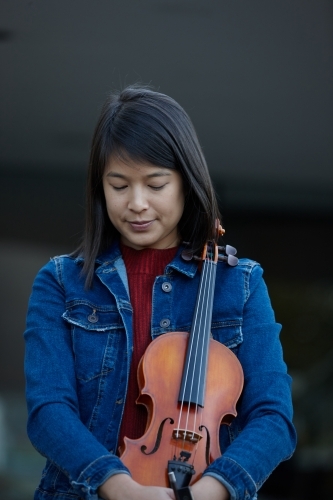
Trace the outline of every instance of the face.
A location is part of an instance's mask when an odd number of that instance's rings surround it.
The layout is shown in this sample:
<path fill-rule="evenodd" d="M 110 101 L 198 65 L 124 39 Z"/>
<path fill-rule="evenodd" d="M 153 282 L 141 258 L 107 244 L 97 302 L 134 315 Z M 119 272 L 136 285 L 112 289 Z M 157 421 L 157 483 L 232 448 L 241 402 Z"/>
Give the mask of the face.
<path fill-rule="evenodd" d="M 144 164 L 130 161 L 125 163 L 121 160 L 112 157 L 106 166 L 103 178 L 103 185 L 108 215 L 110 220 L 121 236 L 121 240 L 125 245 L 139 250 L 145 248 L 165 249 L 177 246 L 181 240 L 178 231 L 178 224 L 183 212 L 184 200 L 183 185 L 181 176 L 178 171 L 148 164 Z"/>

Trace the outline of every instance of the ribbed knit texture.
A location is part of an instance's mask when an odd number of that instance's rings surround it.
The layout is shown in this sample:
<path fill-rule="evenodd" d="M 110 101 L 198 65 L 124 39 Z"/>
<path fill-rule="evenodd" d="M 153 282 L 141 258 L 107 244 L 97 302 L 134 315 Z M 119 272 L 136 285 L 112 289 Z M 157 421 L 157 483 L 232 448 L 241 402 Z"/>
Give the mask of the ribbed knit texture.
<path fill-rule="evenodd" d="M 121 251 L 125 263 L 128 279 L 131 303 L 133 308 L 133 336 L 134 348 L 130 372 L 128 389 L 118 443 L 122 444 L 124 436 L 134 439 L 141 437 L 144 433 L 147 417 L 147 413 L 145 407 L 135 403 L 139 393 L 137 379 L 137 370 L 139 362 L 146 349 L 151 341 L 152 290 L 156 276 L 163 275 L 166 266 L 173 258 L 177 251 L 177 247 L 166 249 L 153 249 L 149 248 L 141 250 L 136 250 L 121 244 Z"/>

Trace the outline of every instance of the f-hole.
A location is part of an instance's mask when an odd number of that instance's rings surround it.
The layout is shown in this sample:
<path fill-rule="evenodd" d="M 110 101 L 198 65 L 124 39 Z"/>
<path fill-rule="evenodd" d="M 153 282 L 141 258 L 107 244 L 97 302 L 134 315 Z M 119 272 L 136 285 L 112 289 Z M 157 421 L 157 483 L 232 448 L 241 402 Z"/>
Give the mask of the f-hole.
<path fill-rule="evenodd" d="M 170 424 L 174 424 L 174 420 L 172 418 L 166 417 L 161 423 L 158 430 L 155 445 L 151 452 L 146 452 L 147 448 L 144 444 L 141 447 L 141 452 L 146 455 L 151 455 L 153 454 L 159 449 L 161 442 L 163 431 L 164 426 L 167 420 L 168 421 L 169 419 Z"/>
<path fill-rule="evenodd" d="M 199 428 L 200 432 L 201 431 L 205 428 L 207 437 L 206 442 L 206 446 L 205 453 L 206 465 L 209 466 L 210 464 L 210 435 L 209 431 L 206 426 L 202 425 Z"/>

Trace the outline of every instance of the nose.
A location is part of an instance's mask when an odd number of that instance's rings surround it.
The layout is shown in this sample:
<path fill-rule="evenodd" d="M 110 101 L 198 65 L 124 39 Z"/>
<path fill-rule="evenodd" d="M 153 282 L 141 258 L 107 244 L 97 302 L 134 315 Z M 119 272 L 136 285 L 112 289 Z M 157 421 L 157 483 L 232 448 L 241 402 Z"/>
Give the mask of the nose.
<path fill-rule="evenodd" d="M 140 187 L 134 187 L 136 188 L 132 189 L 128 203 L 128 209 L 136 213 L 140 213 L 145 210 L 148 209 L 149 205 L 147 198 L 145 195 L 144 189 Z"/>

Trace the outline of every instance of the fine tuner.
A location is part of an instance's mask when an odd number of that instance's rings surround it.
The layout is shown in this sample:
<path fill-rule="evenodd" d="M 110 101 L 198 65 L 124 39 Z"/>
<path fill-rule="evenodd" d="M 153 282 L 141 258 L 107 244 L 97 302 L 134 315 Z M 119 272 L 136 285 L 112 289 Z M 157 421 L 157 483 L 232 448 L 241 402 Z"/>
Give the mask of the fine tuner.
<path fill-rule="evenodd" d="M 240 260 L 234 256 L 237 254 L 237 250 L 233 247 L 229 245 L 223 246 L 218 246 L 218 260 L 226 262 L 229 266 L 236 266 Z M 181 254 L 183 260 L 188 261 L 193 260 L 201 261 L 202 257 L 195 255 L 191 249 L 184 249 Z M 187 242 L 182 242 L 185 244 L 190 244 Z M 224 254 L 220 254 L 221 251 Z"/>

